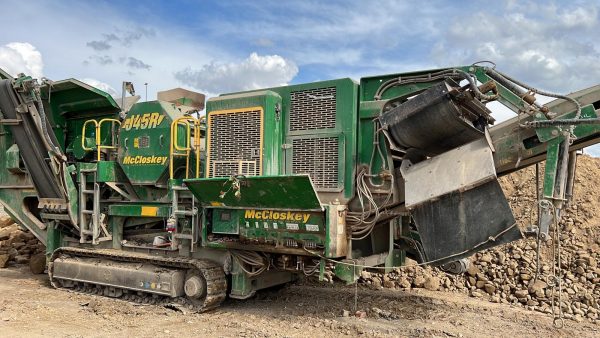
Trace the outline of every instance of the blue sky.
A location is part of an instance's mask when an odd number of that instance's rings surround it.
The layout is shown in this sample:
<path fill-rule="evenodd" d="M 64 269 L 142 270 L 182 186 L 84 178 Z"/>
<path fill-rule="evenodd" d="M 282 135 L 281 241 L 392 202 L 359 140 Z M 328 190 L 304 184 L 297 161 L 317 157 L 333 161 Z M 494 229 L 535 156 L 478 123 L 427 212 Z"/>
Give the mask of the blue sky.
<path fill-rule="evenodd" d="M 225 92 L 345 77 L 357 79 L 364 76 L 469 64 L 481 60 L 494 60 L 500 69 L 539 88 L 565 93 L 600 83 L 600 48 L 597 43 L 600 30 L 598 1 L 314 1 L 141 1 L 137 2 L 97 1 L 8 1 L 1 1 L 6 13 L 0 21 L 0 66 L 14 73 L 20 71 L 57 80 L 72 77 L 81 79 L 115 94 L 122 80 L 133 81 L 140 93 L 147 81 L 150 99 L 160 90 L 182 87 L 214 95 Z"/>

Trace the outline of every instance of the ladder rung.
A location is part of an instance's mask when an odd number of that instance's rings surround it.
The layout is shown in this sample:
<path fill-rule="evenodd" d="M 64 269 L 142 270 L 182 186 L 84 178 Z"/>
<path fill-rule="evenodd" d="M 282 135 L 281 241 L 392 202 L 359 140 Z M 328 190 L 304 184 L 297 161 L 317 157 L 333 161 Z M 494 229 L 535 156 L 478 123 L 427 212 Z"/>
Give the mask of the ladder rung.
<path fill-rule="evenodd" d="M 94 194 L 94 191 L 92 190 L 82 190 L 82 193 L 85 194 Z"/>
<path fill-rule="evenodd" d="M 95 213 L 91 210 L 83 210 L 81 211 L 83 214 L 92 215 Z"/>
<path fill-rule="evenodd" d="M 97 172 L 97 169 L 80 169 L 80 173 L 93 173 Z"/>

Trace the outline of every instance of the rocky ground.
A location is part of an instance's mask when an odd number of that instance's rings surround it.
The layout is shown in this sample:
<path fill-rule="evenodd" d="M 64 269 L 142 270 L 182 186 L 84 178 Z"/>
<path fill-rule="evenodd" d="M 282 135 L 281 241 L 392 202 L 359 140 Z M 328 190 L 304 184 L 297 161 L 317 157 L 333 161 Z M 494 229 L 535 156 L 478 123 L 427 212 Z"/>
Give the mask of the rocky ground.
<path fill-rule="evenodd" d="M 9 336 L 49 335 L 54 336 L 100 336 L 165 334 L 223 336 L 304 336 L 308 335 L 427 336 L 553 336 L 600 336 L 600 209 L 600 159 L 580 156 L 574 202 L 566 209 L 560 224 L 561 265 L 555 272 L 552 251 L 555 243 L 550 239 L 539 243 L 540 265 L 537 264 L 538 243 L 533 237 L 476 254 L 466 274 L 458 276 L 447 274 L 437 268 L 412 266 L 397 269 L 387 274 L 363 271 L 357 288 L 336 283 L 332 286 L 305 281 L 279 290 L 260 293 L 256 298 L 243 302 L 230 300 L 219 310 L 204 315 L 184 314 L 158 307 L 143 306 L 92 296 L 73 294 L 51 289 L 44 275 L 31 275 L 23 265 L 37 260 L 44 247 L 29 233 L 23 231 L 0 213 L 0 267 L 9 267 L 0 271 L 0 332 L 10 332 Z M 534 167 L 501 178 L 501 183 L 521 229 L 535 221 L 536 200 Z M 564 329 L 552 327 L 552 302 L 562 309 L 566 320 Z M 561 288 L 552 286 L 552 275 L 560 276 Z M 36 326 L 29 323 L 30 316 L 36 316 Z"/>
<path fill-rule="evenodd" d="M 5 268 L 13 264 L 29 264 L 32 256 L 34 260 L 41 260 L 40 254 L 45 253 L 45 246 L 37 240 L 37 239 L 32 233 L 24 231 L 6 215 L 4 215 L 0 217 L 0 268 Z"/>
<path fill-rule="evenodd" d="M 259 292 L 256 297 L 243 301 L 229 299 L 219 308 L 204 314 L 184 313 L 154 305 L 139 305 L 99 296 L 78 294 L 52 288 L 44 275 L 32 275 L 27 267 L 0 268 L 0 336 L 7 337 L 222 337 L 478 337 L 598 337 L 600 333 L 599 325 L 584 321 L 580 323 L 570 321 L 561 329 L 556 329 L 548 315 L 504 304 L 495 304 L 459 293 L 437 292 L 424 289 L 412 289 L 408 291 L 384 289 L 373 290 L 369 288 L 340 285 L 315 284 L 307 281 L 272 290 Z M 353 316 L 357 309 L 360 316 Z"/>
<path fill-rule="evenodd" d="M 363 272 L 360 281 L 375 288 L 386 288 L 406 290 L 423 288 L 434 291 L 457 292 L 498 303 L 505 303 L 545 313 L 551 314 L 553 299 L 558 312 L 559 296 L 564 318 L 580 322 L 585 320 L 600 325 L 600 268 L 598 264 L 600 257 L 600 158 L 579 156 L 574 202 L 566 209 L 559 226 L 560 230 L 561 258 L 560 270 L 553 271 L 553 257 L 552 252 L 554 244 L 552 239 L 540 242 L 540 264 L 536 279 L 538 245 L 535 238 L 525 239 L 476 254 L 467 273 L 461 276 L 447 274 L 437 269 L 417 267 L 398 269 L 388 275 L 367 272 Z M 536 220 L 535 168 L 530 168 L 501 178 L 501 184 L 521 229 Z M 554 275 L 561 276 L 561 291 L 552 285 Z"/>

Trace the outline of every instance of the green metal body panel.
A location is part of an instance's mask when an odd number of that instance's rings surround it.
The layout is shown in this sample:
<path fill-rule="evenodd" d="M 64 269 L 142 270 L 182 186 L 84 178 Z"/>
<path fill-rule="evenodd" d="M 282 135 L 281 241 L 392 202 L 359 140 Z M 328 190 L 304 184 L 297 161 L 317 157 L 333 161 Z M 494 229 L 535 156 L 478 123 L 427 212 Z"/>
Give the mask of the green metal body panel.
<path fill-rule="evenodd" d="M 149 202 L 145 202 L 144 204 L 113 204 L 108 207 L 108 214 L 112 216 L 123 217 L 155 217 L 166 218 L 170 216 L 170 205 L 153 204 Z"/>
<path fill-rule="evenodd" d="M 42 87 L 41 94 L 44 101 L 45 111 L 51 112 L 50 116 L 54 131 L 64 151 L 68 148 L 72 152 L 76 152 L 80 157 L 83 150 L 81 147 L 81 136 L 83 124 L 86 120 L 91 119 L 99 120 L 103 118 L 116 118 L 120 109 L 118 105 L 110 95 L 96 88 L 74 79 L 66 79 L 68 80 L 56 81 L 50 87 L 46 86 Z M 106 135 L 103 141 L 106 142 L 114 133 L 107 124 L 102 131 L 102 135 Z M 95 130 L 92 128 L 86 131 L 86 137 L 95 138 Z"/>
<path fill-rule="evenodd" d="M 32 185 L 31 180 L 21 161 L 16 156 L 20 156 L 18 148 L 14 142 L 9 126 L 0 124 L 0 152 L 7 154 L 0 162 L 0 202 L 4 207 L 5 211 L 20 225 L 30 230 L 33 234 L 50 248 L 55 248 L 61 245 L 62 232 L 55 229 L 50 239 L 52 222 L 45 224 L 40 220 L 37 193 Z M 85 115 L 94 117 L 103 116 L 115 116 L 119 109 L 117 105 L 109 94 L 76 80 L 71 79 L 54 82 L 51 87 L 41 86 L 41 95 L 45 110 L 61 147 L 65 150 L 65 146 L 73 136 L 81 134 L 81 128 L 77 128 L 74 121 Z M 69 198 L 69 207 L 73 212 L 78 208 L 77 191 L 70 176 L 75 167 L 70 167 L 63 174 L 63 178 Z M 18 79 L 22 81 L 29 77 Z M 76 222 L 76 215 L 72 215 Z"/>
<path fill-rule="evenodd" d="M 169 166 L 169 160 L 171 141 L 170 134 L 171 122 L 182 115 L 172 103 L 157 101 L 151 101 L 136 104 L 131 108 L 126 119 L 122 123 L 119 134 L 120 143 L 118 151 L 118 159 L 126 175 L 132 184 L 138 184 L 153 185 L 160 181 L 164 181 L 167 177 L 167 170 Z M 185 128 L 181 125 L 178 130 L 178 144 L 183 146 L 185 142 Z M 177 164 L 181 163 L 178 159 Z"/>
<path fill-rule="evenodd" d="M 283 98 L 283 111 L 286 112 L 285 117 L 286 124 L 285 133 L 286 144 L 293 144 L 294 139 L 322 137 L 337 137 L 339 141 L 338 187 L 336 196 L 340 202 L 344 203 L 353 197 L 355 189 L 354 182 L 357 139 L 357 122 L 358 86 L 352 79 L 341 79 L 337 80 L 324 81 L 307 84 L 296 85 L 287 87 L 281 87 L 279 91 Z M 289 118 L 290 96 L 292 92 L 329 87 L 336 87 L 336 121 L 335 128 L 300 131 L 291 131 Z M 293 153 L 294 149 L 287 149 L 286 159 L 287 169 L 286 173 L 291 174 Z M 325 195 L 328 191 L 319 190 L 321 195 Z M 324 196 L 322 201 L 326 202 L 328 198 Z"/>
<path fill-rule="evenodd" d="M 335 264 L 334 270 L 336 277 L 337 277 L 348 284 L 351 284 L 357 281 L 361 273 L 364 269 L 355 265 L 354 266 L 352 261 L 345 261 L 347 262 Z"/>
<path fill-rule="evenodd" d="M 82 162 L 77 162 L 77 181 L 79 181 L 79 174 L 82 169 L 89 170 L 96 169 L 96 182 L 102 183 L 107 182 L 129 182 L 121 167 L 119 163 L 114 161 L 101 161 L 96 163 Z M 92 181 L 92 177 L 88 177 L 87 179 L 90 183 Z"/>
<path fill-rule="evenodd" d="M 208 99 L 206 107 L 207 115 L 207 119 L 210 118 L 211 114 L 254 107 L 261 107 L 263 110 L 263 134 L 262 163 L 261 162 L 262 171 L 261 175 L 266 176 L 284 174 L 284 168 L 282 161 L 282 118 L 279 110 L 282 103 L 282 97 L 274 91 L 266 90 L 265 91 L 235 94 Z M 243 130 L 240 130 L 240 135 L 231 135 L 231 137 L 243 137 Z M 211 133 L 210 126 L 207 130 L 207 143 Z"/>
<path fill-rule="evenodd" d="M 282 162 L 285 166 L 282 173 L 289 175 L 294 174 L 292 170 L 293 149 L 292 145 L 294 140 L 330 137 L 338 138 L 338 184 L 336 189 L 317 189 L 322 202 L 326 203 L 336 201 L 344 203 L 354 197 L 354 174 L 357 142 L 358 86 L 352 79 L 341 79 L 265 89 L 276 93 L 281 97 L 282 103 L 281 111 L 283 123 L 283 147 Z M 335 128 L 302 130 L 290 130 L 290 119 L 291 95 L 295 92 L 315 90 L 324 88 L 335 88 L 336 110 Z M 228 94 L 221 96 L 222 101 L 232 96 Z M 267 126 L 266 131 L 270 132 Z"/>
<path fill-rule="evenodd" d="M 190 179 L 184 181 L 186 185 L 204 207 L 263 208 L 294 210 L 321 210 L 322 208 L 309 177 L 305 175 L 296 176 L 260 176 L 239 178 L 239 197 L 236 197 L 236 191 L 232 186 L 235 181 L 228 178 Z"/>
<path fill-rule="evenodd" d="M 10 129 L 7 125 L 0 124 L 0 153 L 7 154 L 0 159 L 0 203 L 4 207 L 4 211 L 14 220 L 20 225 L 28 229 L 39 239 L 44 243 L 46 242 L 46 226 L 38 219 L 37 206 L 37 192 L 35 191 L 30 178 L 20 160 L 14 159 L 18 152 L 18 148 L 14 142 Z"/>
<path fill-rule="evenodd" d="M 318 244 L 325 244 L 325 217 L 323 212 L 298 212 L 289 210 L 285 211 L 273 210 L 239 209 L 214 209 L 212 215 L 212 232 L 220 234 L 235 234 L 239 235 L 243 238 L 254 239 L 263 238 L 269 241 L 274 240 L 280 241 L 287 236 L 291 238 L 318 241 Z M 299 235 L 294 238 L 293 234 Z"/>
<path fill-rule="evenodd" d="M 57 249 L 65 245 L 63 239 L 64 235 L 54 224 L 50 224 L 47 229 L 46 253 L 47 256 L 49 256 Z"/>

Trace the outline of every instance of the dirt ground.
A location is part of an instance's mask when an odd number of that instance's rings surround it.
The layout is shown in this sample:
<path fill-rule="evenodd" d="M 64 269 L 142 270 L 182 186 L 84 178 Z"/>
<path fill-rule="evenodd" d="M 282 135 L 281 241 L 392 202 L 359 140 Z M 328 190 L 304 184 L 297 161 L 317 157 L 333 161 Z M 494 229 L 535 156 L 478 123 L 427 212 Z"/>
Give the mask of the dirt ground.
<path fill-rule="evenodd" d="M 255 337 L 334 337 L 341 336 L 474 337 L 491 336 L 495 337 L 554 336 L 589 337 L 600 336 L 600 326 L 585 322 L 566 321 L 563 329 L 554 329 L 550 316 L 513 307 L 470 298 L 463 294 L 434 292 L 420 289 L 407 292 L 383 289 L 377 290 L 351 286 L 318 284 L 310 282 L 300 282 L 277 289 L 265 291 L 246 301 L 228 300 L 218 309 L 204 314 L 186 313 L 155 305 L 140 305 L 102 297 L 72 293 L 51 288 L 45 275 L 33 275 L 23 266 L 0 270 L 0 337 L 146 337 L 150 336 Z M 348 309 L 354 315 L 355 290 L 357 293 L 357 308 L 368 312 L 368 318 L 344 317 L 343 312 Z"/>

